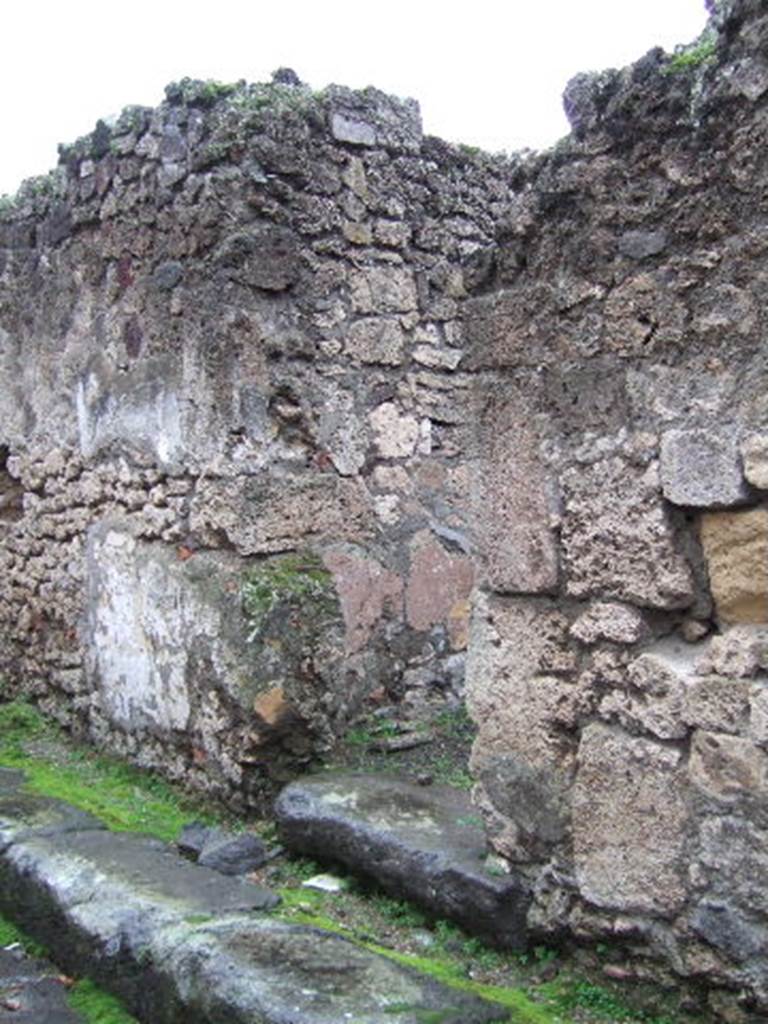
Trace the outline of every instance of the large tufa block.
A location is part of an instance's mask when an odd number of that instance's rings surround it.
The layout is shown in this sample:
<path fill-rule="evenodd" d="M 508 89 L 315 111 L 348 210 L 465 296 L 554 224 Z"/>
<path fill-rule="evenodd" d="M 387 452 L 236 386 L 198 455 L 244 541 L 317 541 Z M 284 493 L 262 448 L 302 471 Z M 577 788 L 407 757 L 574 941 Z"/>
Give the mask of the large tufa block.
<path fill-rule="evenodd" d="M 684 773 L 680 751 L 650 740 L 635 737 L 600 724 L 591 724 L 584 731 L 579 752 L 579 769 L 573 794 L 573 819 L 574 853 L 580 892 L 593 904 L 602 908 L 672 917 L 685 902 L 684 855 L 688 815 L 683 787 Z"/>
<path fill-rule="evenodd" d="M 721 623 L 730 624 L 768 623 L 768 508 L 756 508 L 744 511 L 707 513 L 701 517 L 700 535 L 709 574 L 711 591 L 715 602 L 717 615 Z"/>
<path fill-rule="evenodd" d="M 741 458 L 736 439 L 708 429 L 667 431 L 661 439 L 660 472 L 664 496 L 675 505 L 703 508 L 723 508 L 742 504 L 749 498 L 749 488 L 743 476 Z"/>
<path fill-rule="evenodd" d="M 609 457 L 591 465 L 571 468 L 562 477 L 565 502 L 562 537 L 567 594 L 576 597 L 598 596 L 614 598 L 644 607 L 666 609 L 688 607 L 695 601 L 690 566 L 678 549 L 674 529 L 665 512 L 659 491 L 658 466 L 654 461 L 646 467 L 638 467 L 619 457 Z"/>

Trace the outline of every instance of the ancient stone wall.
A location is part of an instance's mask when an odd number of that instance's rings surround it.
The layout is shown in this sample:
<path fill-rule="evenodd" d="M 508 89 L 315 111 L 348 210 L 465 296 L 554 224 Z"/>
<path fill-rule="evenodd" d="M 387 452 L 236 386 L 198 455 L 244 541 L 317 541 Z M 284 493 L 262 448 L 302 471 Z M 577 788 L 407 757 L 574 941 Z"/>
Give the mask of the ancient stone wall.
<path fill-rule="evenodd" d="M 471 762 L 491 845 L 532 887 L 534 932 L 621 941 L 654 978 L 661 968 L 731 989 L 712 998 L 732 1014 L 738 992 L 768 1008 L 768 802 L 768 433 L 766 307 L 768 272 L 768 17 L 757 0 L 733 0 L 714 12 L 717 40 L 678 60 L 654 51 L 626 71 L 576 77 L 565 93 L 574 132 L 549 154 L 491 158 L 423 137 L 415 104 L 333 87 L 318 95 L 284 79 L 262 87 L 181 82 L 157 110 L 131 109 L 66 150 L 54 175 L 28 184 L 0 218 L 0 465 L 2 665 L 8 677 L 69 726 L 156 768 L 248 805 L 332 744 L 373 693 L 420 707 L 462 697 L 467 643 L 467 704 L 480 729 Z"/>
<path fill-rule="evenodd" d="M 237 800 L 253 801 L 329 746 L 374 690 L 382 701 L 438 706 L 461 697 L 473 572 L 469 501 L 470 379 L 463 369 L 460 305 L 504 212 L 518 160 L 496 160 L 422 137 L 417 104 L 333 86 L 319 95 L 287 82 L 229 87 L 187 81 L 170 88 L 158 110 L 132 109 L 63 151 L 57 172 L 26 184 L 0 221 L 0 405 L 4 539 L 0 577 L 3 670 L 63 722 L 145 763 Z"/>
<path fill-rule="evenodd" d="M 501 230 L 494 282 L 466 305 L 467 370 L 473 372 L 479 413 L 478 523 L 486 540 L 470 648 L 467 700 L 480 729 L 473 756 L 478 798 L 494 848 L 531 880 L 536 903 L 530 924 L 544 931 L 618 939 L 632 951 L 659 956 L 676 973 L 749 991 L 764 1009 L 768 1004 L 768 858 L 768 761 L 765 713 L 768 692 L 768 407 L 766 403 L 768 242 L 765 200 L 768 177 L 768 18 L 763 5 L 743 3 L 719 12 L 720 34 L 713 58 L 682 67 L 654 52 L 626 71 L 574 79 L 564 97 L 574 128 L 572 137 L 533 165 Z"/>

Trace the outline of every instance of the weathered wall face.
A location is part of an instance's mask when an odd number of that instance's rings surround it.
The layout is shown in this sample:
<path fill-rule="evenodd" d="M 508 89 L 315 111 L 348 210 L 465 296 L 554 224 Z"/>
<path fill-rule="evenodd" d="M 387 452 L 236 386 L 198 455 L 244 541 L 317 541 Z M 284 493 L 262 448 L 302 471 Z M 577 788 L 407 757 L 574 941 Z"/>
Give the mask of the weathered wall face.
<path fill-rule="evenodd" d="M 5 519 L 0 586 L 3 666 L 64 722 L 131 756 L 231 798 L 252 801 L 329 746 L 374 689 L 418 706 L 461 697 L 473 574 L 468 473 L 472 429 L 459 314 L 474 256 L 490 246 L 517 163 L 476 155 L 422 137 L 416 104 L 334 87 L 319 95 L 289 84 L 227 88 L 188 82 L 171 88 L 158 110 L 132 109 L 63 152 L 60 169 L 49 178 L 27 184 L 0 222 L 0 411 Z M 326 578 L 330 611 L 321 622 L 309 613 L 315 573 Z M 241 586 L 253 576 L 263 604 L 243 608 Z"/>
<path fill-rule="evenodd" d="M 533 166 L 502 230 L 493 285 L 466 305 L 467 368 L 475 375 L 479 423 L 480 534 L 485 540 L 468 666 L 468 701 L 480 729 L 473 756 L 478 798 L 494 848 L 528 876 L 535 891 L 534 927 L 615 938 L 663 958 L 676 973 L 743 988 L 768 1007 L 768 918 L 766 914 L 768 770 L 764 709 L 768 700 L 768 434 L 765 289 L 768 273 L 765 195 L 768 167 L 768 18 L 762 5 L 743 3 L 724 11 L 715 61 L 677 74 L 658 53 L 623 72 L 575 79 L 565 95 L 575 129 L 573 137 Z"/>
<path fill-rule="evenodd" d="M 333 87 L 320 95 L 286 84 L 229 88 L 182 82 L 156 111 L 133 109 L 65 151 L 54 177 L 28 186 L 0 220 L 0 510 L 4 532 L 0 580 L 3 667 L 64 722 L 133 757 L 242 803 L 258 803 L 268 788 L 329 747 L 374 689 L 412 706 L 459 696 L 468 644 L 467 700 L 479 728 L 472 764 L 491 846 L 529 879 L 535 897 L 530 925 L 548 935 L 609 936 L 677 973 L 742 990 L 768 1008 L 768 862 L 768 419 L 765 309 L 768 277 L 768 18 L 756 0 L 721 5 L 716 57 L 682 69 L 653 52 L 629 70 L 575 78 L 565 94 L 574 134 L 548 155 L 509 160 L 468 153 L 422 137 L 414 104 Z"/>

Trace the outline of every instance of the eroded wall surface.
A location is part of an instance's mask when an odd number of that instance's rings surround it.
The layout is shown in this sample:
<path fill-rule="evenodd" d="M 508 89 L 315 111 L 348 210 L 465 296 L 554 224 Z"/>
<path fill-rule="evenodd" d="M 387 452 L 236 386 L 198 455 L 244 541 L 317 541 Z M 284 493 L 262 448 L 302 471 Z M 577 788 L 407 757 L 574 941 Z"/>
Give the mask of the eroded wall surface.
<path fill-rule="evenodd" d="M 535 934 L 614 938 L 639 958 L 631 970 L 656 979 L 661 969 L 723 987 L 712 1006 L 736 1015 L 738 994 L 768 1007 L 768 428 L 766 318 L 768 287 L 768 19 L 757 0 L 719 4 L 715 51 L 681 62 L 654 51 L 626 71 L 576 77 L 565 93 L 574 133 L 549 154 L 495 159 L 423 137 L 415 104 L 334 87 L 316 95 L 284 79 L 263 87 L 181 82 L 157 110 L 132 109 L 64 151 L 57 173 L 27 186 L 0 218 L 1 632 L 3 669 L 63 722 L 140 761 L 249 805 L 330 745 L 374 692 L 406 705 L 433 706 L 462 696 L 467 646 L 467 702 L 480 730 L 471 762 L 492 848 L 531 883 Z"/>
<path fill-rule="evenodd" d="M 718 11 L 720 33 L 713 58 L 685 71 L 654 52 L 626 71 L 576 78 L 565 93 L 574 136 L 536 164 L 501 230 L 494 282 L 466 305 L 467 369 L 475 375 L 480 443 L 477 467 L 482 566 L 470 644 L 467 700 L 480 731 L 473 753 L 478 798 L 494 848 L 529 877 L 536 896 L 530 924 L 548 934 L 562 929 L 583 937 L 607 936 L 666 961 L 673 972 L 742 989 L 764 1009 L 768 1003 L 768 908 L 763 894 L 768 878 L 768 761 L 765 712 L 768 691 L 768 435 L 766 314 L 768 139 L 768 20 L 762 4 L 742 3 Z M 721 994 L 713 998 L 740 1019 L 740 1009 Z"/>

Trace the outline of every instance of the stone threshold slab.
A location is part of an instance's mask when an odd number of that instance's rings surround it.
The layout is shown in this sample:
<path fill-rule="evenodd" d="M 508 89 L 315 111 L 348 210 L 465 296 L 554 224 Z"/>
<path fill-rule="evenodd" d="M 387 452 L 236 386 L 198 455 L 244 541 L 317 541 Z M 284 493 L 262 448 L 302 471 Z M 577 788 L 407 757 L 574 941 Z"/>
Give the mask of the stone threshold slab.
<path fill-rule="evenodd" d="M 525 949 L 527 938 L 526 918 L 531 896 L 522 880 L 512 875 L 494 876 L 483 866 L 487 851 L 482 824 L 467 792 L 443 785 L 422 786 L 395 775 L 330 772 L 307 777 L 288 785 L 279 796 L 274 808 L 282 843 L 295 852 L 337 863 L 371 879 L 395 897 L 406 897 L 436 916 L 448 918 L 492 944 L 514 950 Z"/>
<path fill-rule="evenodd" d="M 22 774 L 0 769 L 0 910 L 52 950 L 61 968 L 73 975 L 87 975 L 122 999 L 130 1011 L 147 1024 L 392 1024 L 417 1024 L 427 1019 L 447 1024 L 487 1024 L 510 1020 L 506 1010 L 473 996 L 458 992 L 325 930 L 287 923 L 272 914 L 280 897 L 244 879 L 227 877 L 183 859 L 171 847 L 149 836 L 108 832 L 97 819 L 62 802 L 24 792 Z"/>

